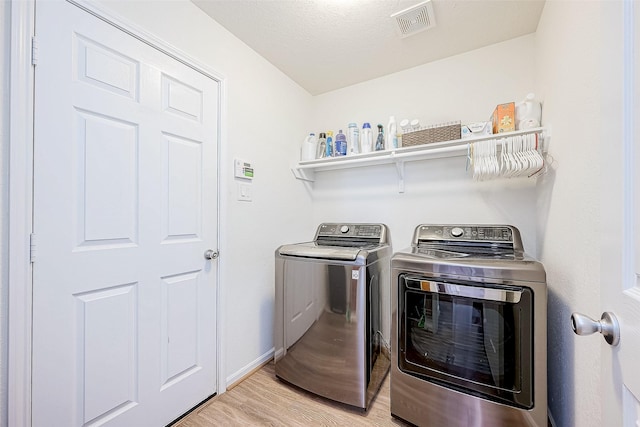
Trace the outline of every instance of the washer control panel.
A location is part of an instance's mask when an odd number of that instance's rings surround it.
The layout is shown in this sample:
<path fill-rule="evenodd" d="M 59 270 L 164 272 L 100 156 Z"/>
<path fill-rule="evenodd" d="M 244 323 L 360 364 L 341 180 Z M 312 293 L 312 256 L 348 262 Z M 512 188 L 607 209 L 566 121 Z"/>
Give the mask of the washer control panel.
<path fill-rule="evenodd" d="M 420 225 L 414 238 L 414 242 L 434 240 L 440 241 L 445 240 L 485 241 L 498 242 L 514 242 L 514 228 L 510 226 L 474 225 Z"/>
<path fill-rule="evenodd" d="M 329 237 L 333 236 L 346 238 L 344 237 L 375 239 L 385 239 L 385 226 L 381 224 L 358 224 L 328 223 L 324 223 L 319 226 L 316 237 Z"/>

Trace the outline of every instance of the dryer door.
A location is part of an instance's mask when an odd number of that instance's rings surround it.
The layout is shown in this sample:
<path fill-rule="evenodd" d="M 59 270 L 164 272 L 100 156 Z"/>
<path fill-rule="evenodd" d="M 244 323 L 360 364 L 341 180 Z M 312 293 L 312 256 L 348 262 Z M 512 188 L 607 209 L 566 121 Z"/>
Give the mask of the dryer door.
<path fill-rule="evenodd" d="M 477 395 L 513 406 L 528 409 L 533 408 L 533 294 L 530 288 L 433 280 L 426 278 L 403 275 L 400 280 L 399 307 L 400 318 L 399 327 L 399 368 L 405 373 L 469 394 Z"/>

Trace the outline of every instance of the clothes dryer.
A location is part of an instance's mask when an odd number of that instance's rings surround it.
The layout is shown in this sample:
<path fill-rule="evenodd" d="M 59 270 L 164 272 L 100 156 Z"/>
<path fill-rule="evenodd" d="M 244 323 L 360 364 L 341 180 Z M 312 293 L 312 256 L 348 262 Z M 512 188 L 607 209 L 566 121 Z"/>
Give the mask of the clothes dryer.
<path fill-rule="evenodd" d="M 546 276 L 543 266 L 524 252 L 520 234 L 516 227 L 505 225 L 423 225 L 416 227 L 411 248 L 393 254 L 391 279 L 392 289 L 392 355 L 390 401 L 392 415 L 423 427 L 478 427 L 547 426 L 547 364 L 546 315 L 547 299 Z"/>

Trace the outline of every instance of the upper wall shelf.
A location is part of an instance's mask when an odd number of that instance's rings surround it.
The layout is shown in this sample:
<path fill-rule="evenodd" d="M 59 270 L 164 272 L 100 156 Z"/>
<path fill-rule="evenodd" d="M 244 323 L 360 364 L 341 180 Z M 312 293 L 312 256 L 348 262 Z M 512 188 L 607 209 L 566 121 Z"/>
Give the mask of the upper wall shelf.
<path fill-rule="evenodd" d="M 495 139 L 499 139 L 511 136 L 541 133 L 546 129 L 542 127 L 524 130 L 449 141 L 404 147 L 391 150 L 377 151 L 369 153 L 304 161 L 300 162 L 291 169 L 297 179 L 311 182 L 315 181 L 315 172 L 395 163 L 399 177 L 399 191 L 404 192 L 404 162 L 459 156 L 466 156 L 468 151 L 468 144 L 472 142 Z"/>

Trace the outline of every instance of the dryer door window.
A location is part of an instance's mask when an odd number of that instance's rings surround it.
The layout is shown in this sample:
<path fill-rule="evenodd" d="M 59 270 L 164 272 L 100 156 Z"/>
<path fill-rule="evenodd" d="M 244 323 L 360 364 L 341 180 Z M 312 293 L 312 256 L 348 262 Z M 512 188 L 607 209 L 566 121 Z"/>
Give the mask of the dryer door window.
<path fill-rule="evenodd" d="M 532 352 L 533 324 L 532 320 L 533 304 L 532 291 L 528 288 L 493 286 L 487 284 L 438 281 L 404 275 L 400 277 L 399 296 L 399 368 L 406 373 L 464 392 L 519 407 L 533 408 L 533 359 Z"/>

